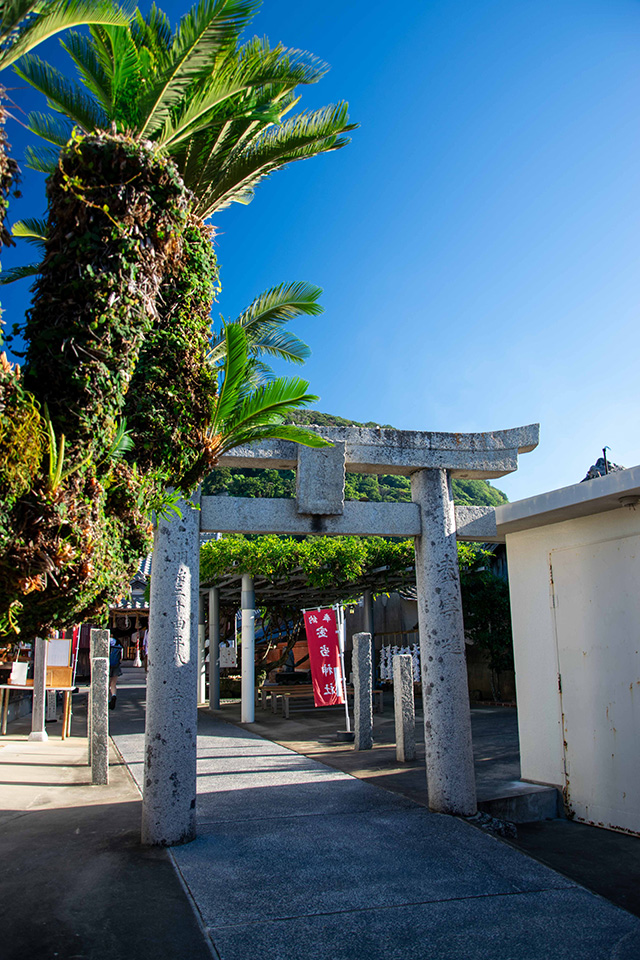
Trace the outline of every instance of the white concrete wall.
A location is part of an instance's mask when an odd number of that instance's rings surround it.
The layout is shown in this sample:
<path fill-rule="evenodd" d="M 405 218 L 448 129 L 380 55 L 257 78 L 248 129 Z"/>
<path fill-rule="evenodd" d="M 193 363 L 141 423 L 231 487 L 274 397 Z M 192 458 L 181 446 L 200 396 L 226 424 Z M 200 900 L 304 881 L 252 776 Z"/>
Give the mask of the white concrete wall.
<path fill-rule="evenodd" d="M 575 716 L 577 709 L 584 712 L 582 733 L 595 738 L 610 735 L 608 714 L 611 705 L 604 702 L 610 691 L 626 691 L 624 706 L 618 693 L 618 722 L 613 734 L 617 739 L 615 776 L 626 778 L 634 789 L 640 766 L 624 760 L 634 755 L 640 711 L 633 711 L 634 682 L 640 680 L 637 671 L 637 644 L 633 639 L 632 582 L 640 583 L 640 559 L 630 547 L 631 539 L 640 533 L 640 509 L 622 508 L 508 534 L 506 538 L 512 610 L 522 770 L 523 779 L 565 787 L 565 760 L 563 744 L 562 704 L 558 684 L 559 666 L 555 627 L 558 623 L 561 655 L 564 659 L 563 689 L 574 684 L 569 746 L 566 753 L 569 758 L 581 732 Z M 613 769 L 602 776 L 598 789 L 570 770 L 568 786 L 580 818 L 594 823 L 603 820 L 602 813 L 590 815 L 589 806 L 599 791 L 600 800 L 615 778 Z M 575 616 L 554 617 L 554 592 L 550 580 L 550 566 L 555 554 L 563 579 L 558 600 L 574 604 Z M 605 825 L 640 831 L 640 812 L 636 798 L 634 810 L 623 824 L 613 808 Z M 591 789 L 591 799 L 579 795 Z M 593 664 L 583 670 L 581 664 Z"/>

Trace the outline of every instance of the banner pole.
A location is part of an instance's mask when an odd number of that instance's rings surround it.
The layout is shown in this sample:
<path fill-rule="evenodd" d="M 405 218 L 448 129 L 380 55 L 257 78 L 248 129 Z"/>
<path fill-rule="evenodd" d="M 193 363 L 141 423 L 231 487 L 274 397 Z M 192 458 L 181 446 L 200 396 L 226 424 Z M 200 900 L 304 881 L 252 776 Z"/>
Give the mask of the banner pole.
<path fill-rule="evenodd" d="M 344 656 L 345 646 L 345 628 L 344 611 L 342 603 L 335 606 L 338 628 L 339 648 L 342 679 L 343 696 L 345 705 L 346 725 L 346 732 L 351 732 L 350 718 L 349 714 Z"/>

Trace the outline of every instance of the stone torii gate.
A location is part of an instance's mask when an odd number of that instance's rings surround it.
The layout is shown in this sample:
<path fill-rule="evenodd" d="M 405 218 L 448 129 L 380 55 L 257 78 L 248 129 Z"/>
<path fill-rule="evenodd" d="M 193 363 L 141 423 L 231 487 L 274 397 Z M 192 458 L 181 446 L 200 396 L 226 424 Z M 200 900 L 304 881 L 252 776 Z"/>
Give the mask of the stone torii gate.
<path fill-rule="evenodd" d="M 477 812 L 456 540 L 489 541 L 497 539 L 493 507 L 453 507 L 451 478 L 495 479 L 517 470 L 518 454 L 531 451 L 538 445 L 538 424 L 498 432 L 474 434 L 421 432 L 349 427 L 309 427 L 334 445 L 314 450 L 288 441 L 269 441 L 235 449 L 221 459 L 219 466 L 297 470 L 296 500 L 276 500 L 194 496 L 192 502 L 182 504 L 182 519 L 160 520 L 155 533 L 153 574 L 151 585 L 142 842 L 167 846 L 189 842 L 195 835 L 197 727 L 199 558 L 200 532 L 223 532 L 414 537 L 429 805 L 432 811 L 469 816 Z M 411 477 L 412 503 L 344 502 L 345 472 L 406 475 Z"/>

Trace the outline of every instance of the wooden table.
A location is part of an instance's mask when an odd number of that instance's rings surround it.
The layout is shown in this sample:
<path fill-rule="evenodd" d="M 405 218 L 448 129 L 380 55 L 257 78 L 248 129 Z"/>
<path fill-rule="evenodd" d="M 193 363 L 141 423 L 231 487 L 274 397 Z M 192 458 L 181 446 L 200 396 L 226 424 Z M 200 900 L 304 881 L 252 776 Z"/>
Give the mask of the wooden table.
<path fill-rule="evenodd" d="M 20 690 L 33 692 L 33 684 L 13 684 L 0 684 L 0 710 L 1 718 L 0 735 L 6 735 L 7 731 L 7 723 L 9 699 L 9 694 L 11 690 Z M 70 735 L 71 717 L 71 694 L 76 687 L 70 687 L 47 686 L 46 690 L 52 690 L 59 691 L 64 693 L 63 706 L 63 721 L 61 739 L 63 739 Z"/>

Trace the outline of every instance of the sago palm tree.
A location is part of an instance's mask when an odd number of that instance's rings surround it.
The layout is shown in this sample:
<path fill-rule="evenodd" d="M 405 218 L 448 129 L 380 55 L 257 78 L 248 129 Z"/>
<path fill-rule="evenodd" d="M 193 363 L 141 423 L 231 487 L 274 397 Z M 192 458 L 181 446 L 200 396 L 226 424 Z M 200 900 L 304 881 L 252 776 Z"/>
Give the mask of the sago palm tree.
<path fill-rule="evenodd" d="M 239 36 L 259 7 L 257 0 L 198 0 L 173 33 L 166 15 L 154 5 L 146 18 L 138 10 L 128 26 L 91 27 L 89 37 L 73 31 L 62 42 L 80 74 L 80 85 L 34 55 L 24 56 L 16 68 L 19 75 L 46 96 L 53 113 L 32 112 L 29 116 L 30 129 L 50 144 L 50 148 L 31 148 L 29 155 L 31 166 L 49 173 L 74 125 L 86 133 L 111 128 L 151 141 L 174 158 L 187 187 L 195 194 L 193 213 L 204 220 L 232 202 L 249 203 L 257 182 L 289 163 L 341 148 L 350 141 L 343 135 L 355 127 L 349 123 L 345 102 L 284 119 L 298 102 L 295 86 L 316 83 L 329 68 L 309 54 L 277 46 L 272 49 L 267 41 L 254 38 L 241 46 Z"/>

